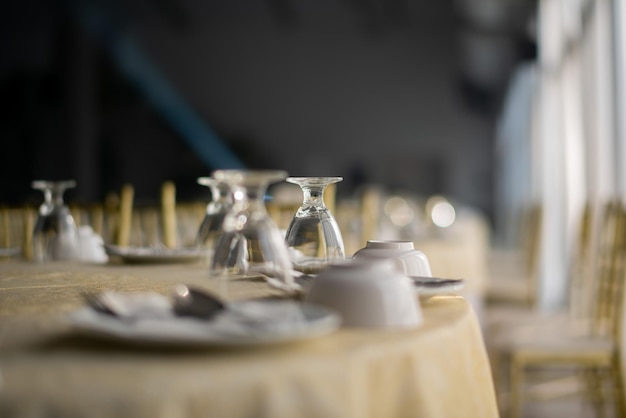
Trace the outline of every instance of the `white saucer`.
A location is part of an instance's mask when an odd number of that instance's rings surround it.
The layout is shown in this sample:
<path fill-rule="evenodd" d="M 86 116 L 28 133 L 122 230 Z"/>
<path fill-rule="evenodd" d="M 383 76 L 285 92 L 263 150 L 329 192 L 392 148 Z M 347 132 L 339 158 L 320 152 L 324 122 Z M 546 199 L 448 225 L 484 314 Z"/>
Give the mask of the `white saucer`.
<path fill-rule="evenodd" d="M 417 292 L 420 297 L 429 297 L 447 294 L 458 294 L 464 287 L 464 279 L 444 279 L 432 277 L 410 276 L 414 283 Z"/>

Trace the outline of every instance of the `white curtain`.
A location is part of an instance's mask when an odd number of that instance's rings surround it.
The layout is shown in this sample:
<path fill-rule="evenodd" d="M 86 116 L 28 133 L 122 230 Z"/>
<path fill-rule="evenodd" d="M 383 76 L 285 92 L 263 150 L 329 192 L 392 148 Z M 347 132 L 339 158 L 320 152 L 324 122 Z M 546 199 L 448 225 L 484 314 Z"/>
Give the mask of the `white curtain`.
<path fill-rule="evenodd" d="M 563 15 L 560 0 L 541 0 L 539 4 L 538 33 L 540 80 L 540 89 L 538 95 L 538 109 L 537 122 L 539 127 L 538 132 L 540 176 L 540 191 L 543 215 L 538 284 L 538 302 L 541 309 L 548 310 L 559 309 L 563 304 L 566 293 L 565 212 L 566 214 L 565 161 L 564 121 L 562 105 L 563 83 L 563 66 L 565 51 L 565 34 L 563 30 Z"/>
<path fill-rule="evenodd" d="M 613 0 L 613 19 L 615 84 L 616 124 L 616 132 L 618 151 L 617 153 L 620 163 L 617 164 L 618 174 L 618 188 L 621 198 L 626 200 L 626 5 L 623 0 Z"/>
<path fill-rule="evenodd" d="M 537 37 L 539 56 L 536 64 L 526 64 L 520 67 L 512 80 L 498 128 L 497 150 L 499 169 L 496 197 L 497 220 L 503 244 L 511 244 L 514 232 L 506 229 L 529 204 L 540 203 L 543 209 L 543 223 L 539 263 L 538 294 L 539 307 L 544 310 L 560 309 L 569 301 L 569 269 L 575 249 L 577 230 L 584 206 L 588 202 L 597 207 L 618 194 L 626 198 L 626 6 L 623 0 L 539 0 L 537 11 Z"/>
<path fill-rule="evenodd" d="M 540 85 L 537 122 L 539 126 L 538 136 L 539 148 L 541 201 L 544 209 L 544 226 L 542 234 L 538 297 L 540 307 L 545 310 L 559 309 L 567 303 L 569 283 L 569 270 L 576 241 L 578 224 L 585 202 L 603 202 L 616 192 L 616 172 L 617 150 L 615 142 L 614 119 L 611 19 L 611 0 L 540 0 L 538 25 Z M 590 18 L 583 23 L 584 7 L 589 7 Z"/>
<path fill-rule="evenodd" d="M 499 247 L 514 248 L 520 244 L 519 229 L 519 221 L 529 202 L 537 201 L 533 179 L 537 169 L 534 156 L 534 136 L 533 121 L 537 87 L 536 64 L 528 62 L 519 66 L 514 73 L 510 81 L 497 128 L 496 141 L 496 169 L 498 174 L 495 178 L 495 230 L 497 234 L 494 238 L 494 244 Z"/>
<path fill-rule="evenodd" d="M 591 199 L 595 202 L 603 202 L 616 195 L 616 155 L 614 121 L 613 72 L 612 67 L 611 0 L 592 0 L 590 17 L 585 35 L 586 39 L 588 70 L 586 75 L 588 86 L 587 105 L 585 110 L 586 120 L 589 125 L 587 141 L 588 146 L 591 151 L 590 162 L 591 167 L 589 185 Z"/>

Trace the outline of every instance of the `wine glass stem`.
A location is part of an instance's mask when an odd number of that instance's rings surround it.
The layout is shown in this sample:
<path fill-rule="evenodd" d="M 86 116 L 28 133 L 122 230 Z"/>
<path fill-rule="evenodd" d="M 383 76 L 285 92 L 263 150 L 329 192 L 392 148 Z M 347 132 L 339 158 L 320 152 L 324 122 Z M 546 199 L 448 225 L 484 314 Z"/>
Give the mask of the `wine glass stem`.
<path fill-rule="evenodd" d="M 303 193 L 303 201 L 305 205 L 313 205 L 317 206 L 324 207 L 324 202 L 323 197 L 326 186 L 316 186 L 304 185 L 301 186 Z"/>
<path fill-rule="evenodd" d="M 63 191 L 58 191 L 55 193 L 53 193 L 52 198 L 53 203 L 58 206 L 64 205 L 63 195 Z"/>

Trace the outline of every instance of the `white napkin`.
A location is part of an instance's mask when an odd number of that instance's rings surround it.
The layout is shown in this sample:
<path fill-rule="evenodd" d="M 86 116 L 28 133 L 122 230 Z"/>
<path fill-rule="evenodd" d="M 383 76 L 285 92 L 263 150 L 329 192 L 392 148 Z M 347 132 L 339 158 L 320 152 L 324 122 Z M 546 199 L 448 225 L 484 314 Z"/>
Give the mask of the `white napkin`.
<path fill-rule="evenodd" d="M 225 310 L 216 316 L 213 322 L 212 328 L 221 332 L 232 334 L 246 334 L 257 332 L 277 334 L 285 334 L 302 331 L 307 327 L 306 319 L 298 303 L 291 301 L 244 301 L 229 304 Z"/>
<path fill-rule="evenodd" d="M 204 337 L 214 335 L 226 335 L 230 337 L 243 337 L 292 335 L 306 330 L 307 322 L 299 303 L 292 301 L 241 301 L 228 304 L 225 309 L 209 320 L 178 316 L 174 313 L 172 301 L 168 297 L 152 292 L 119 292 L 107 291 L 100 295 L 109 307 L 116 313 L 117 317 L 104 314 L 93 315 L 95 311 L 77 316 L 84 326 L 84 320 L 107 322 L 111 326 L 124 327 L 126 333 L 131 329 L 140 334 L 175 338 L 188 337 Z"/>
<path fill-rule="evenodd" d="M 153 292 L 122 292 L 106 291 L 99 294 L 100 299 L 121 319 L 127 320 L 154 319 L 161 319 L 174 318 L 172 303 L 169 298 L 160 294 Z"/>
<path fill-rule="evenodd" d="M 79 246 L 80 249 L 79 256 L 80 261 L 100 263 L 105 263 L 108 261 L 108 257 L 104 249 L 104 243 L 102 237 L 94 232 L 91 226 L 84 225 L 78 228 Z"/>

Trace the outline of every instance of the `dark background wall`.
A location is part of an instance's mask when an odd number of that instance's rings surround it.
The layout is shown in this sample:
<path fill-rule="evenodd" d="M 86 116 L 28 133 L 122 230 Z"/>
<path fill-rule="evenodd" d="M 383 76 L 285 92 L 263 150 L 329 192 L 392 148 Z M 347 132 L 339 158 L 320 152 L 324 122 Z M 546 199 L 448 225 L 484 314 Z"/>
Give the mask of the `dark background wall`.
<path fill-rule="evenodd" d="M 526 1 L 499 2 L 499 16 L 476 13 L 485 0 L 399 1 L 293 1 L 283 0 L 195 1 L 75 2 L 27 0 L 0 8 L 0 136 L 2 143 L 0 201 L 13 203 L 41 198 L 29 188 L 34 178 L 76 178 L 79 186 L 68 194 L 68 199 L 93 201 L 131 181 L 139 199 L 156 198 L 162 180 L 175 180 L 180 199 L 206 195 L 206 190 L 195 183 L 195 178 L 230 165 L 229 153 L 248 168 L 283 168 L 293 175 L 340 175 L 346 178 L 337 191 L 347 196 L 364 183 L 375 183 L 421 195 L 444 193 L 460 203 L 472 205 L 491 215 L 493 203 L 494 129 L 502 94 L 512 67 L 521 60 L 533 57 L 532 41 L 525 31 L 531 4 Z M 195 147 L 206 138 L 218 139 L 228 152 L 212 148 L 203 155 Z M 162 102 L 166 92 L 174 92 L 177 100 Z M 200 131 L 188 128 L 194 122 L 200 121 Z"/>

